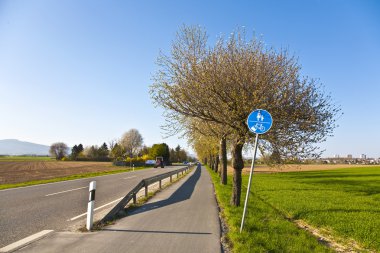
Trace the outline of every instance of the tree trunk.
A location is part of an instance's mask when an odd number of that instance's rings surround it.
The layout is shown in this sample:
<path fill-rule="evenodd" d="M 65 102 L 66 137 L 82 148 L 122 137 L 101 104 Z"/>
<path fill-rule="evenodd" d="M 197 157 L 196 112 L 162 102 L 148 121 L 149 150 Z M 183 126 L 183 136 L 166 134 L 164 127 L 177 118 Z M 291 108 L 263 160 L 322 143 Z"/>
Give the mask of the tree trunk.
<path fill-rule="evenodd" d="M 219 157 L 216 153 L 215 158 L 215 172 L 218 173 L 219 167 Z"/>
<path fill-rule="evenodd" d="M 215 173 L 216 171 L 216 157 L 217 156 L 213 155 L 212 154 L 213 160 L 212 168 Z"/>
<path fill-rule="evenodd" d="M 212 165 L 212 169 L 215 173 L 216 171 L 216 158 L 213 154 L 212 156 L 212 160 L 213 158 Z"/>
<path fill-rule="evenodd" d="M 232 192 L 231 205 L 236 206 L 240 206 L 241 188 L 242 179 L 241 174 L 242 176 L 242 170 L 244 166 L 244 163 L 242 155 L 243 143 L 239 142 L 236 142 L 233 147 L 232 154 L 233 170 L 234 168 L 233 179 L 233 188 Z"/>
<path fill-rule="evenodd" d="M 221 183 L 224 185 L 228 184 L 227 183 L 227 156 L 226 143 L 226 139 L 224 136 L 220 141 L 220 160 L 221 166 L 220 173 Z"/>

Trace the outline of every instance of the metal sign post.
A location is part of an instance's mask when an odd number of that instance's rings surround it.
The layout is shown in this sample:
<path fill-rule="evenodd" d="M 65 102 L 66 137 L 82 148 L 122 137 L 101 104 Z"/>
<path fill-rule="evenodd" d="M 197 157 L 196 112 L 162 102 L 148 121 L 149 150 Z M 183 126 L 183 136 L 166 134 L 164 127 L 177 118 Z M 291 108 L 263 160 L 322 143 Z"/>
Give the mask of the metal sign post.
<path fill-rule="evenodd" d="M 265 133 L 271 128 L 272 124 L 272 118 L 270 114 L 270 113 L 265 110 L 264 110 L 259 109 L 252 112 L 251 113 L 248 117 L 247 122 L 248 127 L 251 132 L 256 133 L 254 148 L 253 156 L 252 160 L 250 173 L 246 196 L 245 201 L 243 213 L 240 229 L 240 233 L 241 233 L 243 229 L 246 212 L 249 196 L 251 185 L 252 177 L 254 169 L 254 165 L 256 157 L 258 142 L 259 138 L 259 134 L 263 134 Z"/>

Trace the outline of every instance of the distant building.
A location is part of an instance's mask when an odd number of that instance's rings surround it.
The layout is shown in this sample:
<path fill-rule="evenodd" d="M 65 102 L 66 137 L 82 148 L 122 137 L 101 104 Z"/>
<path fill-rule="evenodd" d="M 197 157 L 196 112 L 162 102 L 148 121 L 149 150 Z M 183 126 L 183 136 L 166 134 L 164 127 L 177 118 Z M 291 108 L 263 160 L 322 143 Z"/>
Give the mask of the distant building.
<path fill-rule="evenodd" d="M 339 158 L 339 155 L 337 154 L 333 157 L 335 158 Z"/>
<path fill-rule="evenodd" d="M 366 159 L 366 155 L 364 154 L 362 154 L 361 157 L 361 159 Z"/>
<path fill-rule="evenodd" d="M 352 159 L 353 158 L 352 154 L 348 154 L 347 157 L 348 159 Z"/>

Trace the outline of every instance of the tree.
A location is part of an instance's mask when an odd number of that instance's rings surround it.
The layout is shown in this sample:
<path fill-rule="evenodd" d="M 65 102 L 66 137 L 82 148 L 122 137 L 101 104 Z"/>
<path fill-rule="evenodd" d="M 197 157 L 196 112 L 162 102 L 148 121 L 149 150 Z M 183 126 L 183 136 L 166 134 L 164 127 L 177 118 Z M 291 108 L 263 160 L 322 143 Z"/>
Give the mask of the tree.
<path fill-rule="evenodd" d="M 77 156 L 79 152 L 78 151 L 78 146 L 76 145 L 74 145 L 71 151 L 71 158 L 72 160 L 76 160 Z"/>
<path fill-rule="evenodd" d="M 60 160 L 67 155 L 68 150 L 68 146 L 65 143 L 59 142 L 55 143 L 54 143 L 50 146 L 49 153 L 57 159 L 55 160 Z"/>
<path fill-rule="evenodd" d="M 80 145 L 74 145 L 71 151 L 71 158 L 72 160 L 76 160 L 78 156 L 81 152 L 83 152 L 84 149 L 82 144 L 78 144 Z"/>
<path fill-rule="evenodd" d="M 123 146 L 117 143 L 115 143 L 111 149 L 110 154 L 113 159 L 118 160 L 122 160 L 123 158 L 123 156 L 125 152 Z"/>
<path fill-rule="evenodd" d="M 152 98 L 156 103 L 166 109 L 165 115 L 174 131 L 184 130 L 177 126 L 184 124 L 184 118 L 194 118 L 219 125 L 230 132 L 229 138 L 232 144 L 232 156 L 234 172 L 233 179 L 233 192 L 230 204 L 240 206 L 241 184 L 241 173 L 244 165 L 242 154 L 242 150 L 245 143 L 252 142 L 252 136 L 247 127 L 246 118 L 253 109 L 261 108 L 268 110 L 272 115 L 274 121 L 271 131 L 262 136 L 259 148 L 262 152 L 277 153 L 276 157 L 285 158 L 290 156 L 301 157 L 319 156 L 320 152 L 316 144 L 326 140 L 326 136 L 331 136 L 336 126 L 335 121 L 340 112 L 340 108 L 333 103 L 331 97 L 325 94 L 322 85 L 315 79 L 306 78 L 301 75 L 301 67 L 296 58 L 289 55 L 287 51 L 283 50 L 266 49 L 263 43 L 254 38 L 247 40 L 244 31 L 239 30 L 231 35 L 227 40 L 220 38 L 212 49 L 207 46 L 207 34 L 201 27 L 184 27 L 177 34 L 176 39 L 173 43 L 170 56 L 160 55 L 157 62 L 159 67 L 150 90 Z"/>
<path fill-rule="evenodd" d="M 180 147 L 180 145 L 177 145 L 176 149 L 175 147 L 175 158 L 177 162 L 186 161 L 187 161 L 187 154 L 185 150 Z M 172 160 L 174 160 L 173 157 Z"/>
<path fill-rule="evenodd" d="M 133 156 L 137 156 L 138 153 L 143 143 L 143 139 L 141 135 L 138 131 L 137 129 L 132 129 L 125 133 L 124 133 L 120 141 L 120 145 L 122 145 L 123 146 L 126 153 L 126 156 L 130 157 Z"/>
<path fill-rule="evenodd" d="M 93 146 L 89 146 L 85 148 L 83 152 L 86 157 L 90 160 L 97 160 L 99 156 L 98 151 L 99 150 L 98 146 L 97 146 L 91 145 Z"/>
<path fill-rule="evenodd" d="M 214 151 L 209 151 L 210 155 L 215 157 L 214 170 L 218 172 L 218 166 L 220 161 L 221 167 L 219 172 L 220 176 L 221 184 L 227 184 L 227 137 L 229 133 L 227 129 L 219 124 L 214 123 L 194 118 L 191 118 L 185 125 L 187 135 L 190 139 L 194 139 L 199 138 L 199 134 L 203 136 L 211 142 L 215 142 L 215 139 L 219 140 L 219 147 L 211 146 L 210 148 Z M 219 149 L 219 155 L 214 153 Z M 210 158 L 210 163 L 212 160 Z"/>
<path fill-rule="evenodd" d="M 170 159 L 172 163 L 180 162 L 179 161 L 179 159 L 177 157 L 177 152 L 172 148 L 171 147 L 169 154 L 170 152 Z"/>
<path fill-rule="evenodd" d="M 84 151 L 84 148 L 82 144 L 79 144 L 77 149 L 78 151 L 78 153 L 80 153 Z"/>
<path fill-rule="evenodd" d="M 148 147 L 145 145 L 141 148 L 139 156 L 149 155 L 150 147 Z"/>
<path fill-rule="evenodd" d="M 98 150 L 98 155 L 100 159 L 104 159 L 108 157 L 109 153 L 109 150 L 107 144 L 104 142 L 100 148 Z"/>

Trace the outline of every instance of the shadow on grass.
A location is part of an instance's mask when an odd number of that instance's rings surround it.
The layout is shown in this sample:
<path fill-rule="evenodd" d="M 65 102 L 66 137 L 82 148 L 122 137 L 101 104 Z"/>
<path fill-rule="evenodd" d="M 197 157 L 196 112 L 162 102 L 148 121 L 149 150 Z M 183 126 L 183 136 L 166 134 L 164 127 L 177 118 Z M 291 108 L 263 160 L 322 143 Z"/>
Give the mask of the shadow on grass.
<path fill-rule="evenodd" d="M 295 214 L 292 218 L 294 220 L 300 219 L 305 217 L 306 216 L 315 213 L 313 214 L 322 213 L 330 213 L 328 214 L 340 212 L 343 213 L 363 213 L 361 212 L 370 213 L 376 213 L 380 214 L 380 210 L 359 209 L 326 209 L 324 210 L 311 210 L 303 212 L 299 212 Z"/>
<path fill-rule="evenodd" d="M 380 178 L 380 167 L 367 167 L 365 168 L 347 169 L 336 171 L 338 170 L 334 170 L 328 171 L 330 170 L 322 171 L 304 171 L 300 173 L 301 172 L 290 172 L 282 175 L 285 177 L 300 179 L 316 179 L 321 178 L 319 179 L 328 178 L 347 178 L 351 177 L 356 178 L 368 178 L 366 177 L 372 178 L 370 177 Z"/>

